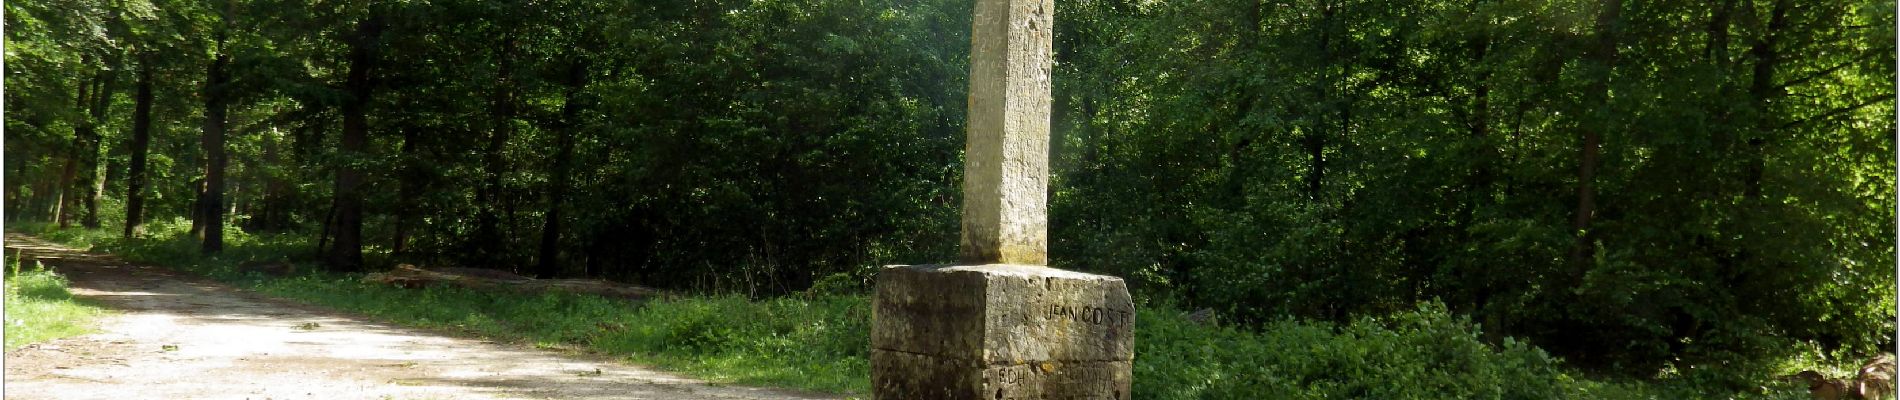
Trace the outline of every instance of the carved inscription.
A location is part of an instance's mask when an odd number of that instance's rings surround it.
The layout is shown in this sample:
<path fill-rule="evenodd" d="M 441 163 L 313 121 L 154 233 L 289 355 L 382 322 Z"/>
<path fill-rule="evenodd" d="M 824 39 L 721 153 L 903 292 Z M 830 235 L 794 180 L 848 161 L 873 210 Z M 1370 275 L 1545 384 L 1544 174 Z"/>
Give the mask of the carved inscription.
<path fill-rule="evenodd" d="M 990 265 L 941 267 L 925 266 L 890 268 L 879 274 L 878 297 L 873 300 L 872 364 L 873 398 L 881 400 L 915 399 L 972 400 L 1131 400 L 1132 356 L 1130 345 L 1137 311 L 1119 281 L 1046 268 Z"/>
<path fill-rule="evenodd" d="M 1082 322 L 1095 325 L 1118 326 L 1130 323 L 1133 315 L 1131 311 L 1085 305 L 1079 306 L 1060 304 L 1051 304 L 1046 307 L 1045 320 L 1054 321 L 1065 320 Z"/>
<path fill-rule="evenodd" d="M 1002 368 L 994 371 L 996 382 L 1003 385 L 1012 386 L 1023 384 L 1028 373 L 1025 368 Z"/>
<path fill-rule="evenodd" d="M 986 386 L 995 399 L 1040 400 L 1127 400 L 1125 389 L 1116 387 L 1115 382 L 1120 381 L 1114 371 L 1115 366 L 1092 363 L 1074 364 L 1039 362 L 1024 364 L 991 367 L 985 372 Z"/>

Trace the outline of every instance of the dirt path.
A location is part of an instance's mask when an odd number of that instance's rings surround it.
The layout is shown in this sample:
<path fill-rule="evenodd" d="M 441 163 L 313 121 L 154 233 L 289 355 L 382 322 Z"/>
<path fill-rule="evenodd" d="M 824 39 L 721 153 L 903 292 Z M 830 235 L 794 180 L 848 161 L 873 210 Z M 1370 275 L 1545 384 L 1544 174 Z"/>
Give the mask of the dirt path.
<path fill-rule="evenodd" d="M 71 279 L 74 295 L 96 301 L 118 312 L 102 321 L 100 333 L 29 346 L 5 354 L 5 396 L 9 399 L 678 399 L 820 399 L 827 398 L 776 390 L 713 385 L 635 366 L 407 329 L 274 299 L 153 266 L 132 265 L 108 256 L 86 254 L 21 235 L 7 234 L 5 246 L 8 257 L 18 253 L 26 263 L 37 258 Z"/>

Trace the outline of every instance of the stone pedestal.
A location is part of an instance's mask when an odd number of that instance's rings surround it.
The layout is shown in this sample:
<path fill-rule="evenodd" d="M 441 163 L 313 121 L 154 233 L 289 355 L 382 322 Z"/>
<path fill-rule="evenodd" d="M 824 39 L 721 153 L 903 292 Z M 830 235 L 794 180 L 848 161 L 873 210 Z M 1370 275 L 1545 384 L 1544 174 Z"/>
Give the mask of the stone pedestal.
<path fill-rule="evenodd" d="M 874 302 L 871 358 L 873 398 L 881 400 L 914 399 L 1055 399 L 1128 400 L 1131 380 L 1135 310 L 1123 279 L 1036 266 L 994 264 L 975 266 L 928 265 L 888 267 L 878 274 Z"/>

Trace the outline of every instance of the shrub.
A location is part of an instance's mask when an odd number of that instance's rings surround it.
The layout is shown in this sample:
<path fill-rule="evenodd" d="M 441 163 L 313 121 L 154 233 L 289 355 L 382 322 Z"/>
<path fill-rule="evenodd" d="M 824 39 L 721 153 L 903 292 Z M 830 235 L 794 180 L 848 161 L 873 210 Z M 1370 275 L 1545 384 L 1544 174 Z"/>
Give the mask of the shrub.
<path fill-rule="evenodd" d="M 1483 343 L 1470 321 L 1449 315 L 1441 305 L 1431 304 L 1381 319 L 1363 318 L 1345 326 L 1288 320 L 1271 323 L 1258 331 L 1197 325 L 1169 307 L 1151 307 L 1139 316 L 1134 398 L 1152 399 L 1365 398 L 1396 399 L 1545 399 L 1559 396 L 1569 378 L 1558 370 L 1557 361 L 1540 350 L 1511 340 L 1499 349 Z"/>

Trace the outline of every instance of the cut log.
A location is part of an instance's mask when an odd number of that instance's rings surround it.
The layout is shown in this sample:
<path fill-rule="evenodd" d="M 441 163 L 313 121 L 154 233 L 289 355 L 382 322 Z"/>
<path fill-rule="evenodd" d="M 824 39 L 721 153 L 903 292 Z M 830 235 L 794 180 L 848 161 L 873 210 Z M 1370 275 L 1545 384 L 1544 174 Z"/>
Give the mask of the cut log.
<path fill-rule="evenodd" d="M 496 289 L 520 292 L 563 292 L 599 295 L 603 297 L 638 300 L 664 296 L 663 292 L 650 288 L 601 280 L 585 279 L 535 279 L 497 270 L 447 267 L 425 268 L 407 264 L 399 264 L 392 271 L 368 274 L 363 279 L 367 282 L 388 284 L 406 288 L 420 288 L 435 285 L 447 285 L 480 289 Z"/>

